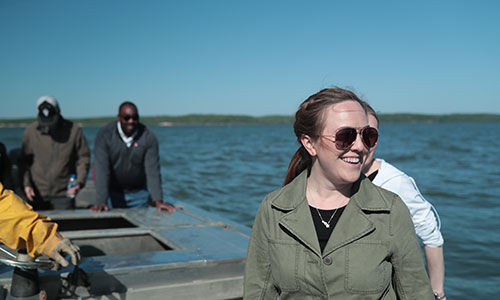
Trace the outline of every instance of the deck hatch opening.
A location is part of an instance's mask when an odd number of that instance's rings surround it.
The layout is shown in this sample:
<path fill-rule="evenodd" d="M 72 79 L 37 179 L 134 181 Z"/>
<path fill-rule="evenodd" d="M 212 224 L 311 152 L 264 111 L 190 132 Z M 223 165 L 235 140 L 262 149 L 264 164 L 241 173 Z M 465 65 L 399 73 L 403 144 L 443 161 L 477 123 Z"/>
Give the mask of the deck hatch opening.
<path fill-rule="evenodd" d="M 58 225 L 58 231 L 69 231 L 92 230 L 117 229 L 120 228 L 134 228 L 138 227 L 124 218 L 120 216 L 116 217 L 94 218 L 86 218 L 64 219 L 53 219 Z"/>
<path fill-rule="evenodd" d="M 157 239 L 150 234 L 144 232 L 143 234 L 110 236 L 96 237 L 86 237 L 72 238 L 71 241 L 80 247 L 80 252 L 83 257 L 101 256 L 112 255 L 133 254 L 151 252 L 174 250 Z"/>

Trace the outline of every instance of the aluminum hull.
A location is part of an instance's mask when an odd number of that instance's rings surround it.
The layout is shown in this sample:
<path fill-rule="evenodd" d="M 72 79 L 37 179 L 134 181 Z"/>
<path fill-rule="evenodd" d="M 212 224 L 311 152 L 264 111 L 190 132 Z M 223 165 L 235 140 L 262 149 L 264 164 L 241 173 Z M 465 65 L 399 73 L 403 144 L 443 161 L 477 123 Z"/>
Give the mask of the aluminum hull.
<path fill-rule="evenodd" d="M 80 267 L 89 275 L 90 288 L 80 287 L 76 290 L 83 299 L 240 299 L 243 294 L 243 273 L 250 232 L 250 228 L 235 223 L 208 212 L 187 204 L 176 202 L 177 212 L 170 214 L 158 213 L 154 207 L 139 209 L 117 209 L 101 213 L 93 213 L 86 209 L 80 209 L 65 211 L 44 211 L 44 213 L 60 224 L 60 232 L 82 248 L 83 257 Z M 39 271 L 41 285 L 47 292 L 50 299 L 56 299 L 61 285 L 61 277 L 65 277 L 74 268 L 68 267 L 58 272 L 46 271 Z M 9 288 L 12 271 L 12 267 L 0 266 L 0 284 L 4 289 L 4 294 Z"/>

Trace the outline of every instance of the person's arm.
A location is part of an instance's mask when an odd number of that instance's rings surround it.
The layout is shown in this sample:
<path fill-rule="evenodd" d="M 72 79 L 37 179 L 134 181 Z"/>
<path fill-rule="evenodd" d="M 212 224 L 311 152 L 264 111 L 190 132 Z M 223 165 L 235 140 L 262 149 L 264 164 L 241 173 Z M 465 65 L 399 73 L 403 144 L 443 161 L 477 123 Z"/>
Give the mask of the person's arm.
<path fill-rule="evenodd" d="M 424 246 L 424 250 L 426 258 L 427 263 L 427 267 L 429 276 L 433 290 L 439 297 L 445 296 L 444 287 L 444 264 L 443 247 L 434 247 Z"/>
<path fill-rule="evenodd" d="M 11 191 L 5 189 L 0 185 L 1 189 L 0 200 L 0 241 L 9 247 L 15 249 L 19 249 L 26 248 L 29 255 L 33 257 L 44 254 L 50 254 L 56 245 L 62 238 L 57 232 L 57 224 L 49 222 L 50 219 L 33 211 L 31 207 Z"/>
<path fill-rule="evenodd" d="M 158 142 L 156 138 L 151 131 L 149 137 L 149 146 L 146 151 L 144 159 L 144 164 L 146 176 L 147 185 L 154 203 L 158 211 L 163 212 L 174 212 L 175 208 L 172 204 L 163 201 L 163 193 L 161 183 L 161 174 L 159 158 L 159 147 Z"/>
<path fill-rule="evenodd" d="M 90 210 L 94 212 L 107 211 L 108 207 L 106 202 L 109 196 L 109 182 L 110 170 L 111 166 L 109 150 L 107 144 L 107 139 L 111 139 L 111 137 L 107 137 L 104 129 L 108 127 L 103 127 L 105 128 L 101 128 L 96 136 L 94 146 L 94 164 L 93 164 L 95 175 L 96 199 L 96 204 Z"/>
<path fill-rule="evenodd" d="M 276 291 L 273 287 L 271 272 L 271 263 L 269 253 L 268 230 L 269 226 L 268 222 L 269 218 L 267 215 L 266 205 L 268 205 L 265 199 L 260 206 L 254 222 L 250 238 L 248 249 L 244 275 L 244 291 L 243 300 L 250 300 L 277 299 L 278 295 Z"/>
<path fill-rule="evenodd" d="M 424 250 L 426 258 L 428 275 L 434 292 L 441 297 L 444 295 L 444 260 L 442 246 L 444 242 L 441 234 L 437 217 L 433 212 L 432 206 L 421 194 L 414 180 L 406 175 L 393 178 L 381 186 L 398 194 L 407 206 L 410 212 L 417 236 L 421 239 L 424 245 Z"/>
<path fill-rule="evenodd" d="M 432 209 L 432 205 L 422 196 L 414 180 L 408 176 L 403 176 L 398 179 L 398 193 L 407 206 L 410 212 L 417 236 L 421 239 L 424 245 L 424 250 L 426 258 L 428 275 L 430 279 L 433 290 L 440 297 L 444 295 L 444 260 L 442 246 L 444 242 L 440 230 L 437 218 Z"/>
<path fill-rule="evenodd" d="M 426 200 L 420 192 L 414 180 L 405 174 L 405 175 L 395 177 L 380 186 L 397 194 L 401 198 L 408 208 L 415 227 L 415 231 L 417 235 L 422 241 L 425 246 L 435 247 L 439 247 L 443 245 L 444 241 L 441 233 L 436 215 L 434 214 L 432 205 Z"/>
<path fill-rule="evenodd" d="M 77 265 L 80 259 L 79 249 L 57 232 L 58 224 L 49 221 L 51 219 L 32 210 L 31 206 L 26 203 L 10 190 L 6 190 L 0 182 L 0 241 L 9 247 L 15 249 L 22 249 L 26 248 L 29 255 L 33 257 L 41 255 L 45 255 L 52 258 L 59 264 L 67 267 L 68 263 L 60 253 L 60 252 L 69 254 L 74 265 Z"/>
<path fill-rule="evenodd" d="M 76 135 L 76 146 L 77 151 L 76 174 L 77 176 L 76 181 L 78 182 L 79 188 L 82 188 L 86 182 L 90 164 L 90 151 L 85 137 L 81 128 L 78 128 Z"/>
<path fill-rule="evenodd" d="M 433 294 L 430 282 L 426 272 L 424 262 L 408 209 L 402 201 L 395 199 L 390 215 L 391 219 L 391 245 L 392 253 L 391 261 L 393 268 L 393 285 L 398 299 L 433 299 Z"/>
<path fill-rule="evenodd" d="M 21 151 L 20 159 L 19 160 L 22 179 L 23 189 L 27 198 L 30 202 L 34 202 L 35 194 L 32 185 L 30 173 L 30 168 L 33 161 L 33 150 L 32 152 L 29 136 L 29 131 L 31 127 L 28 127 L 24 132 L 23 137 Z"/>

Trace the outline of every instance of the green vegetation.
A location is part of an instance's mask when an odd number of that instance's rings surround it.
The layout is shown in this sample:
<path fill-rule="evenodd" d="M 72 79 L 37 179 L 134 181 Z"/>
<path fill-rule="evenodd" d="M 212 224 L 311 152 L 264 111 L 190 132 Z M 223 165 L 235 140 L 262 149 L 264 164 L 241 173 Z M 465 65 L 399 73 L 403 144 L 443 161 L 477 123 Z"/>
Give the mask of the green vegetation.
<path fill-rule="evenodd" d="M 288 123 L 293 123 L 293 118 L 289 116 L 273 116 L 255 117 L 243 115 L 226 115 L 204 114 L 206 115 L 198 114 L 189 114 L 191 115 L 177 116 L 168 116 L 146 117 L 141 118 L 142 121 L 147 124 L 155 124 L 170 123 L 173 125 L 202 125 L 225 124 L 265 124 Z"/>
<path fill-rule="evenodd" d="M 394 114 L 379 114 L 381 122 L 394 123 L 414 123 L 418 122 L 423 123 L 435 123 L 458 122 L 500 122 L 500 115 L 496 114 L 457 114 L 435 115 L 418 114 L 400 113 Z"/>
<path fill-rule="evenodd" d="M 287 116 L 273 115 L 260 117 L 256 117 L 243 115 L 226 115 L 204 114 L 191 114 L 180 116 L 141 116 L 141 122 L 150 125 L 161 125 L 165 126 L 176 125 L 213 125 L 236 124 L 292 124 L 294 120 L 294 116 Z M 437 115 L 398 113 L 396 114 L 379 114 L 382 123 L 432 123 L 455 122 L 500 122 L 500 114 L 459 114 Z M 115 117 L 99 117 L 97 118 L 69 118 L 73 121 L 81 124 L 84 126 L 101 126 L 117 118 Z M 0 119 L 0 127 L 24 127 L 35 120 L 34 118 L 22 119 Z"/>

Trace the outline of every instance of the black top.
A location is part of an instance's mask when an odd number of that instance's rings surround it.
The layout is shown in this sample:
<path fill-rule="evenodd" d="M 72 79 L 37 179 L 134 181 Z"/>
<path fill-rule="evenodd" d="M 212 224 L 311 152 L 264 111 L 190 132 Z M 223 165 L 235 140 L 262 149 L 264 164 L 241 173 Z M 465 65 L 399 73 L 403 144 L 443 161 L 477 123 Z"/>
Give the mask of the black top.
<path fill-rule="evenodd" d="M 376 171 L 369 175 L 368 178 L 369 180 L 373 182 L 373 181 L 378 173 L 378 170 L 376 170 Z"/>
<path fill-rule="evenodd" d="M 319 242 L 322 253 L 336 225 L 346 206 L 341 207 L 337 209 L 327 210 L 317 209 L 309 205 L 315 227 Z M 321 215 L 322 219 L 327 223 L 335 212 L 335 214 L 332 219 L 329 223 L 329 229 L 324 225 L 318 214 L 318 211 Z"/>

